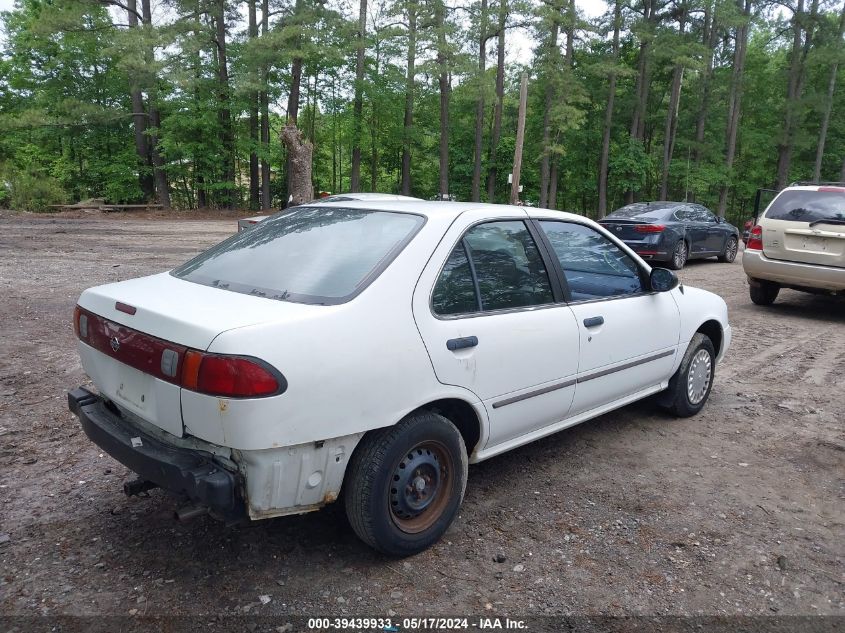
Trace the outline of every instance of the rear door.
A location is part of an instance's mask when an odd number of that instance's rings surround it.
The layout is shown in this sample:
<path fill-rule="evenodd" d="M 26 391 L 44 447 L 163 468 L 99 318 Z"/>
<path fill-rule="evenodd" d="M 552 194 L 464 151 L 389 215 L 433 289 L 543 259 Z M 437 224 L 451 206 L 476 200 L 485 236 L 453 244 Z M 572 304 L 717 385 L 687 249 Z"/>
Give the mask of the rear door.
<path fill-rule="evenodd" d="M 784 190 L 768 207 L 759 221 L 763 229 L 763 252 L 767 258 L 845 268 L 845 187 L 804 187 Z"/>
<path fill-rule="evenodd" d="M 413 299 L 414 316 L 439 382 L 467 388 L 483 402 L 490 420 L 490 434 L 486 446 L 491 447 L 564 419 L 568 413 L 574 393 L 579 353 L 579 335 L 573 312 L 564 304 L 556 303 L 556 293 L 536 241 L 528 227 L 526 214 L 489 220 L 490 211 L 465 212 L 446 234 L 419 280 Z"/>
<path fill-rule="evenodd" d="M 692 205 L 695 215 L 706 227 L 706 237 L 704 245 L 704 251 L 714 253 L 719 253 L 723 250 L 727 233 L 724 226 L 719 223 L 715 215 L 708 209 L 700 205 Z"/>
<path fill-rule="evenodd" d="M 685 234 L 689 243 L 689 251 L 690 257 L 703 254 L 708 251 L 708 226 L 705 215 L 695 209 L 693 205 L 686 205 L 676 210 L 675 217 L 682 222 Z"/>

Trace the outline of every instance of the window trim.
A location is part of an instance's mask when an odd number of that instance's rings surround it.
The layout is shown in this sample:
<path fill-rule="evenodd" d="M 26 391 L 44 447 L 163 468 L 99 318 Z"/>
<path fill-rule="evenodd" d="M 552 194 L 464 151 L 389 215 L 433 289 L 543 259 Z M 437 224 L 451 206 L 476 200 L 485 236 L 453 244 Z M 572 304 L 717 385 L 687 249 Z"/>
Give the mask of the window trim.
<path fill-rule="evenodd" d="M 474 222 L 463 229 L 458 240 L 452 244 L 446 257 L 439 267 L 430 290 L 428 300 L 429 311 L 434 318 L 441 321 L 447 321 L 485 316 L 523 312 L 558 307 L 565 305 L 565 301 L 559 299 L 561 291 L 557 284 L 556 274 L 551 272 L 545 246 L 538 240 L 530 217 L 506 216 L 505 217 L 485 218 Z M 471 248 L 465 241 L 466 235 L 478 225 L 499 222 L 515 222 L 522 222 L 537 246 L 540 257 L 543 262 L 552 292 L 552 301 L 547 303 L 492 310 L 484 310 L 474 264 L 471 255 Z M 459 244 L 463 245 L 465 253 L 469 262 L 477 299 L 480 310 L 473 312 L 448 315 L 440 315 L 434 310 L 433 301 L 434 290 L 451 255 Z"/>
<path fill-rule="evenodd" d="M 570 305 L 580 305 L 656 294 L 656 292 L 649 289 L 649 277 L 648 272 L 642 263 L 636 257 L 632 257 L 616 238 L 605 229 L 599 230 L 585 223 L 567 219 L 545 218 L 529 218 L 529 221 L 536 224 L 536 228 L 545 246 L 555 273 L 566 290 L 565 304 Z M 541 222 L 551 222 L 575 225 L 590 229 L 609 240 L 627 256 L 632 259 L 637 269 L 642 290 L 636 293 L 580 300 L 573 300 L 561 263 L 555 253 L 550 241 L 541 226 Z"/>

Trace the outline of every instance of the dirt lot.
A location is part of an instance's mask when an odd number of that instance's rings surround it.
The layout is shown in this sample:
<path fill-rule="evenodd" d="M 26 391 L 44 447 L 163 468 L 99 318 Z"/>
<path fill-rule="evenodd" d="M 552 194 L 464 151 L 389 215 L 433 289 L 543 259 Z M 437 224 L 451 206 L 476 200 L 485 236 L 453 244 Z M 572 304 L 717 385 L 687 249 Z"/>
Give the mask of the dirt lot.
<path fill-rule="evenodd" d="M 85 287 L 165 270 L 234 231 L 234 222 L 91 216 L 78 218 L 0 214 L 0 271 L 2 343 L 0 358 L 0 615 L 81 614 L 357 614 L 361 615 L 422 614 L 845 614 L 845 301 L 785 291 L 772 309 L 751 305 L 740 263 L 692 262 L 681 274 L 682 282 L 718 292 L 727 300 L 734 329 L 734 344 L 718 373 L 709 404 L 699 416 L 683 420 L 668 418 L 646 403 L 634 405 L 471 468 L 467 496 L 461 515 L 440 545 L 407 561 L 385 560 L 355 539 L 338 506 L 309 515 L 229 528 L 206 517 L 184 526 L 173 522 L 174 501 L 156 490 L 144 498 L 126 498 L 120 486 L 129 473 L 88 441 L 66 408 L 66 390 L 87 382 L 76 355 L 70 320 L 75 300 Z"/>

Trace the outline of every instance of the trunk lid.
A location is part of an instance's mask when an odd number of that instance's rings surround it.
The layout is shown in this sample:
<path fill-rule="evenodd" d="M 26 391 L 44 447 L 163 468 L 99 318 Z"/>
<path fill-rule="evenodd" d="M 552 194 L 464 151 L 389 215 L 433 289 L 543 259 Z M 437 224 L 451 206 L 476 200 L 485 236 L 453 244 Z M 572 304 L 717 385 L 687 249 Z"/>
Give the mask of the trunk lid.
<path fill-rule="evenodd" d="M 319 310 L 320 306 L 307 305 L 264 298 L 225 290 L 183 280 L 166 273 L 95 287 L 83 292 L 79 300 L 79 306 L 113 322 L 173 343 L 200 350 L 206 350 L 216 336 L 224 331 L 280 319 L 296 319 Z M 136 309 L 135 314 L 129 314 L 118 309 L 118 302 Z"/>
<path fill-rule="evenodd" d="M 84 369 L 101 393 L 125 411 L 176 436 L 183 436 L 180 375 L 186 349 L 206 350 L 217 335 L 228 330 L 281 319 L 295 320 L 321 308 L 247 295 L 185 281 L 165 273 L 92 288 L 83 292 L 78 302 L 84 325 L 78 321 L 80 354 Z"/>
<path fill-rule="evenodd" d="M 659 222 L 653 218 L 633 219 L 621 219 L 610 218 L 599 221 L 601 225 L 618 238 L 624 241 L 642 241 L 647 234 L 636 230 L 636 226 L 647 224 L 657 224 Z"/>

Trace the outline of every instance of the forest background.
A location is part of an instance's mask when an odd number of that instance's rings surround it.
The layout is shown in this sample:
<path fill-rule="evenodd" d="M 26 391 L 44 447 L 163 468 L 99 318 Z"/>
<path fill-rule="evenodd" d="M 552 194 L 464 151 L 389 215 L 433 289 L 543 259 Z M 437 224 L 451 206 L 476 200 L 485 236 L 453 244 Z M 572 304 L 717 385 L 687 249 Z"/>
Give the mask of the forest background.
<path fill-rule="evenodd" d="M 738 223 L 750 213 L 757 187 L 782 187 L 794 180 L 845 180 L 845 7 L 840 0 L 617 0 L 610 3 L 561 0 L 115 0 L 1 0 L 9 9 L 0 13 L 0 207 L 41 212 L 51 205 L 100 196 L 111 203 L 156 202 L 168 209 L 275 209 L 288 200 L 288 161 L 279 135 L 286 124 L 295 123 L 314 147 L 312 171 L 315 192 L 382 191 L 428 198 L 450 195 L 460 200 L 507 202 L 515 142 L 520 76 L 529 74 L 528 108 L 521 182 L 524 202 L 599 217 L 632 200 L 695 200 Z"/>

